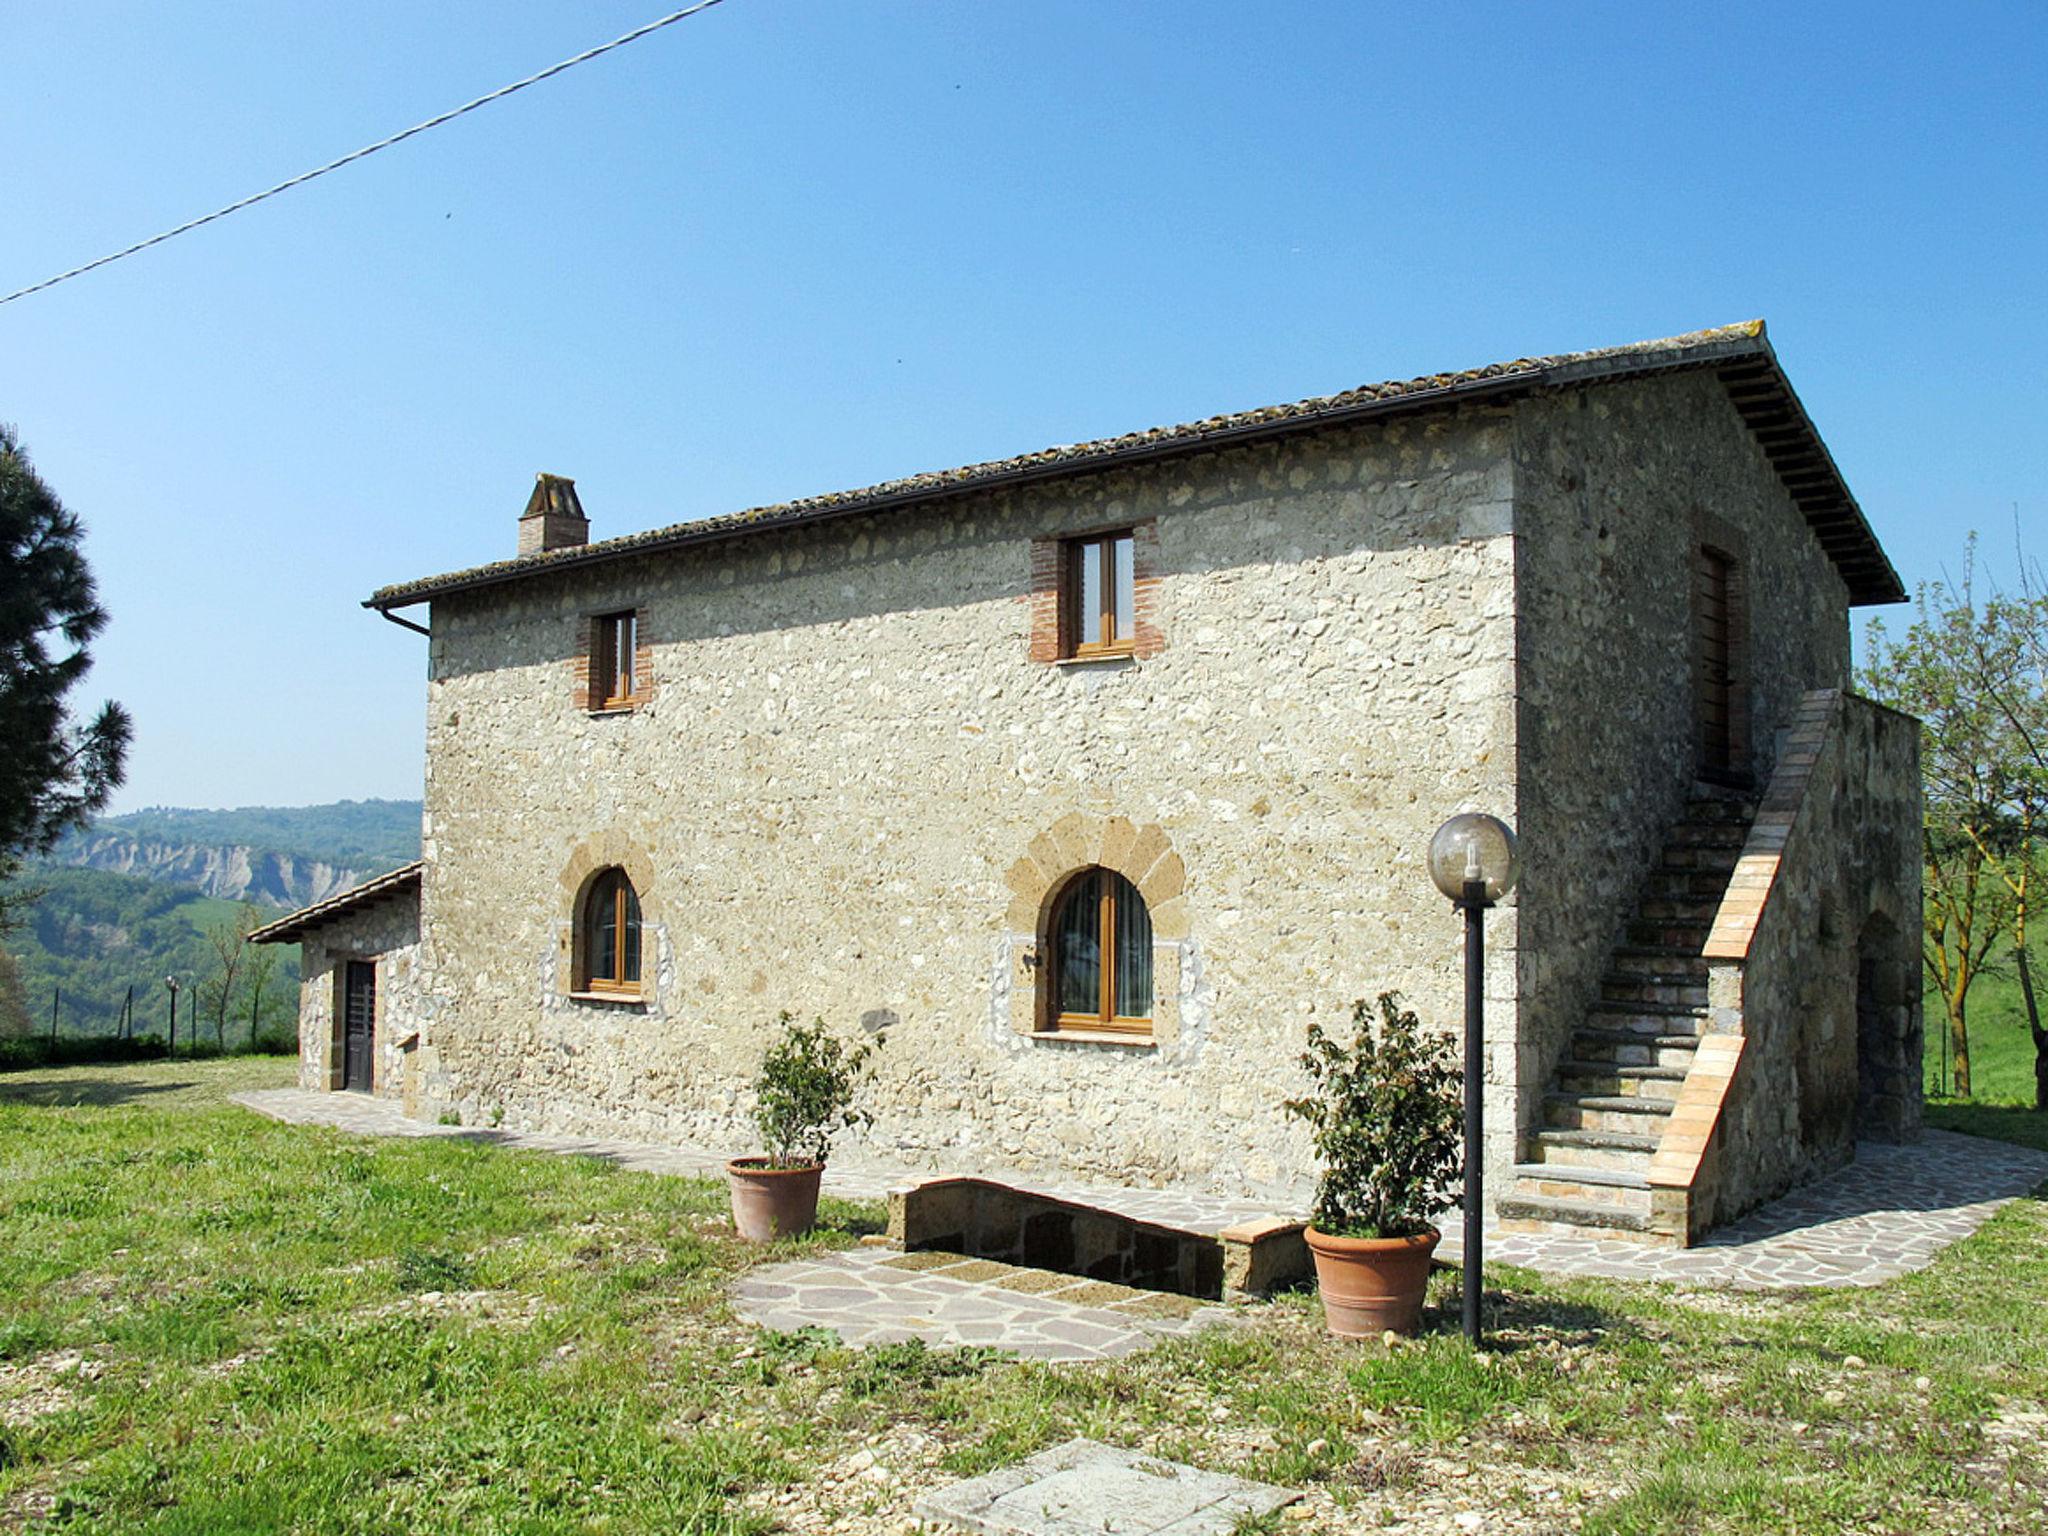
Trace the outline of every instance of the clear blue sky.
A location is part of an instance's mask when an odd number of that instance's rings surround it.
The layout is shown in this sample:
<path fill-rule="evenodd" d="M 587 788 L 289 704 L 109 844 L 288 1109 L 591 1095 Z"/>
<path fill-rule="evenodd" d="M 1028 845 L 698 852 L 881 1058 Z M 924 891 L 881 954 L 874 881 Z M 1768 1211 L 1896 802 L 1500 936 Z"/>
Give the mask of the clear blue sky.
<path fill-rule="evenodd" d="M 728 3 L 250 212 L 0 310 L 0 411 L 89 530 L 89 553 L 114 616 L 88 688 L 135 711 L 139 742 L 119 805 L 289 803 L 418 793 L 426 643 L 357 606 L 375 586 L 505 556 L 536 470 L 574 475 L 599 537 L 918 471 L 1402 376 L 1651 337 L 1759 315 L 1908 585 L 1955 566 L 1966 529 L 2008 549 L 2014 513 L 2037 535 L 2048 481 L 2048 6 L 1464 5 L 1125 3 Z M 432 5 L 9 0 L 1 10 L 1 292 L 44 277 L 291 175 L 653 18 L 664 0 Z"/>

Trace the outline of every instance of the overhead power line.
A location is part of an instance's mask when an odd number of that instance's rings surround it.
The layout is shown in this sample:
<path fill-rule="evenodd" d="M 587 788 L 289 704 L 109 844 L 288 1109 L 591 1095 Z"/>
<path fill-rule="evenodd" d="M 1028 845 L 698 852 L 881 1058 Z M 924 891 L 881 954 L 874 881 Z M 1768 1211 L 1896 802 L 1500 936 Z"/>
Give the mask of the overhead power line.
<path fill-rule="evenodd" d="M 660 17 L 625 34 L 311 170 L 125 248 L 0 297 L 0 304 L 9 303 L 142 251 L 292 189 L 633 42 L 670 25 L 719 5 L 724 0 L 702 0 Z"/>

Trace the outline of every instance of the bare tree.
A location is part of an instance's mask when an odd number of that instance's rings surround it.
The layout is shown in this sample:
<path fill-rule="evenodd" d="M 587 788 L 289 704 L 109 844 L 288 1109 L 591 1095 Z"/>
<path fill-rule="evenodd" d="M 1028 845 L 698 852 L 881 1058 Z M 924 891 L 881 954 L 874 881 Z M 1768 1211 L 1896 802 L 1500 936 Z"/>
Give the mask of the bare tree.
<path fill-rule="evenodd" d="M 214 1019 L 218 1048 L 225 1054 L 227 1022 L 244 980 L 251 958 L 251 947 L 247 942 L 248 935 L 261 925 L 261 911 L 252 904 L 243 903 L 232 918 L 224 918 L 208 927 L 206 937 L 215 957 L 215 971 L 201 982 L 199 998 Z"/>

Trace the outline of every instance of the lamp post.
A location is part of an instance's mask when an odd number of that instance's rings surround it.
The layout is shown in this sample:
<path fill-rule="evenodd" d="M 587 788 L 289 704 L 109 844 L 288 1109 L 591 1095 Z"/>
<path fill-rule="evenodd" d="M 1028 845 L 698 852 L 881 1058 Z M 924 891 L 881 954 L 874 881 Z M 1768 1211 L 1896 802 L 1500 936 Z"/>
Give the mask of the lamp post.
<path fill-rule="evenodd" d="M 174 1056 L 175 1052 L 178 995 L 182 984 L 174 973 L 164 979 L 170 995 L 170 1023 L 167 1056 Z"/>
<path fill-rule="evenodd" d="M 1519 873 L 1519 853 L 1515 833 L 1500 819 L 1481 813 L 1463 813 L 1446 820 L 1432 838 L 1427 859 L 1433 883 L 1465 916 L 1465 1065 L 1464 1072 L 1465 1150 L 1464 1164 L 1463 1329 L 1475 1349 L 1481 1342 L 1483 1209 L 1484 965 L 1484 912 L 1512 890 Z"/>

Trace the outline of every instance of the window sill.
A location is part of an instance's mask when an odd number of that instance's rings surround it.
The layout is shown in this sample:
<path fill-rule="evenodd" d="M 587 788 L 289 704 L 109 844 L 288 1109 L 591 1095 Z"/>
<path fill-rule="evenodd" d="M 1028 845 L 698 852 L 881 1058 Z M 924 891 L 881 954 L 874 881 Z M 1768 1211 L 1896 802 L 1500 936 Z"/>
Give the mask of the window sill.
<path fill-rule="evenodd" d="M 591 717 L 631 714 L 641 709 L 646 703 L 645 698 L 636 698 L 629 701 L 610 702 L 586 711 Z"/>
<path fill-rule="evenodd" d="M 1133 1049 L 1152 1050 L 1157 1049 L 1157 1040 L 1153 1036 L 1117 1031 L 1072 1029 L 1030 1031 L 1025 1037 L 1031 1040 L 1120 1046 Z"/>
<path fill-rule="evenodd" d="M 586 991 L 572 991 L 567 994 L 570 1000 L 587 1003 L 598 1003 L 643 1008 L 648 1005 L 649 1000 L 644 993 L 632 992 Z"/>
<path fill-rule="evenodd" d="M 1134 649 L 1128 649 L 1058 657 L 1053 660 L 1053 665 L 1063 667 L 1079 667 L 1110 664 L 1135 664 L 1138 658 Z"/>

